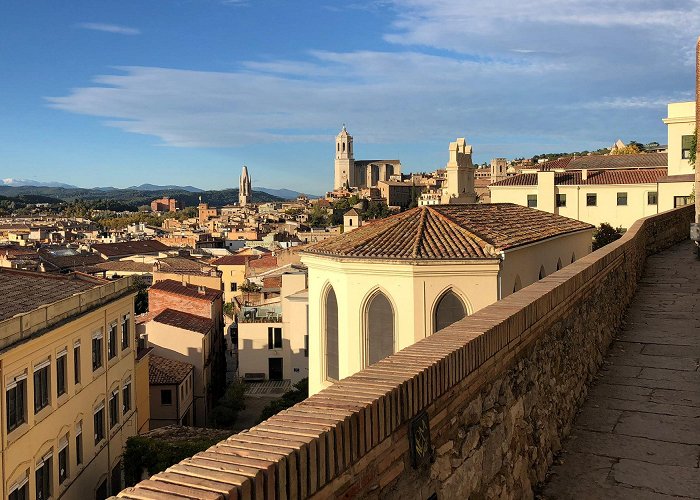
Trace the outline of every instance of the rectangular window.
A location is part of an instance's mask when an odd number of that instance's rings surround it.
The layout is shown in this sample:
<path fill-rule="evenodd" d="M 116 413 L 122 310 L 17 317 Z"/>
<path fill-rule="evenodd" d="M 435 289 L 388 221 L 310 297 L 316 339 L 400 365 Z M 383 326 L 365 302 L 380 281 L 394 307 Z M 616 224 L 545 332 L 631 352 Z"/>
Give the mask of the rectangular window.
<path fill-rule="evenodd" d="M 618 192 L 617 195 L 617 206 L 626 206 L 627 204 L 627 192 Z"/>
<path fill-rule="evenodd" d="M 76 385 L 80 383 L 81 379 L 81 369 L 80 362 L 81 364 L 80 349 L 80 343 L 78 342 L 74 344 L 74 382 Z"/>
<path fill-rule="evenodd" d="M 528 195 L 527 196 L 527 206 L 530 208 L 537 208 L 537 195 L 535 194 L 530 194 Z"/>
<path fill-rule="evenodd" d="M 162 389 L 160 392 L 161 405 L 171 405 L 172 403 L 172 391 L 168 389 Z"/>
<path fill-rule="evenodd" d="M 128 314 L 123 316 L 121 326 L 121 349 L 124 350 L 128 348 L 130 344 L 130 334 L 129 330 L 130 320 L 130 315 Z"/>
<path fill-rule="evenodd" d="M 11 488 L 8 498 L 10 500 L 29 500 L 28 472 L 27 471 L 25 477 Z"/>
<path fill-rule="evenodd" d="M 586 205 L 589 206 L 597 206 L 597 194 L 595 193 L 587 193 L 586 196 Z"/>
<path fill-rule="evenodd" d="M 50 361 L 48 360 L 34 368 L 34 413 L 37 413 L 49 405 L 49 375 Z"/>
<path fill-rule="evenodd" d="M 102 358 L 103 356 L 103 336 L 101 329 L 93 335 L 92 340 L 92 366 L 93 372 L 102 367 L 103 362 Z"/>
<path fill-rule="evenodd" d="M 99 443 L 105 438 L 104 419 L 104 405 L 102 405 L 94 412 L 94 442 L 96 446 Z"/>
<path fill-rule="evenodd" d="M 272 327 L 268 327 L 268 349 L 277 349 L 282 348 L 282 328 Z"/>
<path fill-rule="evenodd" d="M 308 349 L 309 341 L 309 335 L 305 335 L 304 338 L 304 356 L 308 358 L 309 356 L 309 347 Z"/>
<path fill-rule="evenodd" d="M 69 465 L 68 456 L 68 436 L 65 436 L 61 441 L 60 449 L 58 455 L 58 465 L 59 483 L 60 485 L 64 483 L 68 477 L 68 469 Z"/>
<path fill-rule="evenodd" d="M 682 146 L 681 151 L 681 158 L 686 160 L 690 158 L 690 154 L 692 149 L 694 136 L 692 135 L 684 135 L 681 139 Z"/>
<path fill-rule="evenodd" d="M 38 464 L 37 465 L 35 473 L 36 483 L 36 496 L 37 500 L 44 500 L 51 497 L 51 471 L 52 467 L 51 465 L 52 459 L 48 457 Z"/>
<path fill-rule="evenodd" d="M 16 378 L 12 383 L 8 385 L 6 393 L 7 419 L 7 428 L 8 432 L 12 431 L 26 421 L 26 374 Z"/>
<path fill-rule="evenodd" d="M 110 429 L 116 426 L 119 422 L 119 389 L 113 392 L 109 400 Z"/>
<path fill-rule="evenodd" d="M 111 491 L 113 495 L 118 494 L 122 489 L 122 467 L 121 460 L 116 463 L 111 472 Z"/>
<path fill-rule="evenodd" d="M 237 291 L 237 284 L 236 282 L 232 282 L 230 285 L 230 291 L 233 292 Z"/>
<path fill-rule="evenodd" d="M 691 200 L 691 196 L 674 196 L 674 208 L 676 208 L 690 204 Z"/>
<path fill-rule="evenodd" d="M 83 462 L 83 452 L 82 429 L 82 420 L 76 426 L 76 435 L 75 439 L 76 451 L 76 461 L 77 465 L 81 465 Z"/>
<path fill-rule="evenodd" d="M 129 381 L 123 386 L 122 397 L 122 401 L 123 409 L 122 413 L 125 414 L 130 410 L 131 394 L 131 382 Z"/>
<path fill-rule="evenodd" d="M 556 194 L 556 207 L 566 207 L 566 194 Z"/>
<path fill-rule="evenodd" d="M 648 205 L 657 205 L 658 201 L 658 197 L 657 192 L 653 191 L 647 193 L 647 199 Z"/>
<path fill-rule="evenodd" d="M 117 323 L 112 323 L 109 328 L 108 339 L 108 359 L 114 358 L 117 354 Z"/>
<path fill-rule="evenodd" d="M 57 398 L 66 393 L 67 389 L 67 375 L 67 351 L 64 350 L 57 355 L 56 364 L 56 375 L 57 379 L 56 383 L 57 393 Z"/>

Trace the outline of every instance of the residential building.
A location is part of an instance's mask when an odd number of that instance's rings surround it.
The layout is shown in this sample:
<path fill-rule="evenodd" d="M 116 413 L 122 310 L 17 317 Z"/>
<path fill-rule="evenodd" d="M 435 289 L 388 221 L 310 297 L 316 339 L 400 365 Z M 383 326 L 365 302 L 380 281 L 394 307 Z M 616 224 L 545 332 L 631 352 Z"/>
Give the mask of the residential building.
<path fill-rule="evenodd" d="M 263 296 L 274 293 L 276 297 L 262 300 L 258 303 L 245 305 L 239 315 L 237 326 L 237 344 L 239 376 L 247 380 L 291 380 L 293 384 L 308 376 L 308 302 L 307 275 L 305 269 L 290 265 L 285 267 L 284 271 L 276 275 L 275 271 L 270 272 L 264 280 Z"/>
<path fill-rule="evenodd" d="M 216 267 L 221 274 L 221 281 L 223 286 L 224 302 L 229 303 L 233 302 L 234 298 L 241 295 L 240 287 L 245 283 L 246 270 L 248 260 L 252 258 L 251 256 L 237 255 L 231 255 L 218 258 L 210 263 Z"/>
<path fill-rule="evenodd" d="M 338 237 L 312 245 L 302 251 L 302 261 L 308 268 L 309 324 L 310 348 L 309 382 L 312 395 L 326 386 L 353 373 L 538 280 L 591 252 L 592 226 L 572 219 L 512 204 L 424 205 L 382 220 Z"/>
<path fill-rule="evenodd" d="M 193 364 L 169 358 L 165 358 L 157 355 L 151 355 L 149 365 L 150 407 L 150 430 L 168 425 L 177 425 L 190 426 L 193 422 Z"/>
<path fill-rule="evenodd" d="M 134 319 L 134 297 L 130 277 L 111 282 L 82 275 L 57 275 L 0 269 L 0 360 L 5 407 L 0 417 L 2 432 L 2 480 L 0 484 L 2 498 L 90 498 L 103 499 L 123 488 L 121 458 L 126 439 L 137 432 L 137 399 L 134 393 L 135 356 Z"/>

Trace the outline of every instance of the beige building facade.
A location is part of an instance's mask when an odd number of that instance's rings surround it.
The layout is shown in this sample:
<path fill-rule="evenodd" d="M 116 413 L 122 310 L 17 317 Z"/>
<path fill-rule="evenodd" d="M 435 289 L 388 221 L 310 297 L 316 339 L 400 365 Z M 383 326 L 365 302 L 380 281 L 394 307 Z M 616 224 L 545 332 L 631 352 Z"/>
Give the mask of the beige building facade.
<path fill-rule="evenodd" d="M 358 229 L 336 239 L 314 245 L 301 255 L 309 273 L 309 387 L 312 394 L 403 348 L 571 263 L 591 251 L 592 226 L 562 217 L 508 204 L 500 205 L 442 205 L 420 207 Z"/>
<path fill-rule="evenodd" d="M 0 358 L 2 390 L 5 394 L 2 416 L 2 498 L 105 498 L 123 488 L 121 455 L 127 438 L 136 434 L 138 429 L 134 379 L 135 374 L 134 299 L 129 277 L 113 282 L 89 280 L 79 277 L 50 277 L 25 273 L 12 276 L 2 270 L 0 282 L 4 297 L 8 298 L 7 286 L 21 290 L 29 306 L 11 316 L 3 315 L 0 324 L 3 348 Z M 2 313 L 16 306 L 3 304 Z"/>

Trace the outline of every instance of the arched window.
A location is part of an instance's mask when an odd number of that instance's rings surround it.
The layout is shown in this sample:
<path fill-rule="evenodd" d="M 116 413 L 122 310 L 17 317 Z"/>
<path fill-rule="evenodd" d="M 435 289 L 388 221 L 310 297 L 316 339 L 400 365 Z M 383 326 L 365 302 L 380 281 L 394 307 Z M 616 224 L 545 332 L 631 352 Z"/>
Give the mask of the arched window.
<path fill-rule="evenodd" d="M 546 275 L 545 269 L 544 266 L 541 266 L 539 273 L 539 279 L 543 279 Z"/>
<path fill-rule="evenodd" d="M 336 295 L 331 286 L 326 294 L 324 307 L 325 311 L 325 344 L 326 366 L 326 378 L 332 380 L 339 380 L 339 360 L 338 337 L 338 309 Z"/>
<path fill-rule="evenodd" d="M 391 304 L 387 297 L 381 292 L 377 292 L 369 301 L 367 305 L 366 321 L 367 343 L 367 359 L 369 366 L 394 353 L 394 312 Z"/>
<path fill-rule="evenodd" d="M 513 289 L 513 293 L 514 293 L 522 288 L 521 279 L 518 274 L 516 276 Z"/>
<path fill-rule="evenodd" d="M 556 266 L 557 271 L 561 269 L 562 267 L 562 263 L 561 258 L 559 258 L 557 264 L 557 268 Z"/>
<path fill-rule="evenodd" d="M 576 259 L 575 254 L 576 253 L 572 253 L 571 259 L 571 263 L 574 263 Z"/>
<path fill-rule="evenodd" d="M 436 332 L 467 316 L 467 311 L 463 302 L 457 294 L 453 290 L 448 290 L 439 300 L 435 309 L 434 325 L 435 325 L 434 331 Z"/>

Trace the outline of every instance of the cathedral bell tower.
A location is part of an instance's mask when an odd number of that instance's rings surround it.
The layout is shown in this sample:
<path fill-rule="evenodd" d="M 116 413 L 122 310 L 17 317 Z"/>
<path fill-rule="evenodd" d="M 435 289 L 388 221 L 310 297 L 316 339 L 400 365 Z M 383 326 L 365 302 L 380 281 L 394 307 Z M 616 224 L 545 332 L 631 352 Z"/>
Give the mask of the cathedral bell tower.
<path fill-rule="evenodd" d="M 335 156 L 335 166 L 334 189 L 336 190 L 348 185 L 351 187 L 356 186 L 356 182 L 354 168 L 353 143 L 353 138 L 347 131 L 344 124 L 341 131 L 336 137 L 335 145 L 336 149 Z"/>

